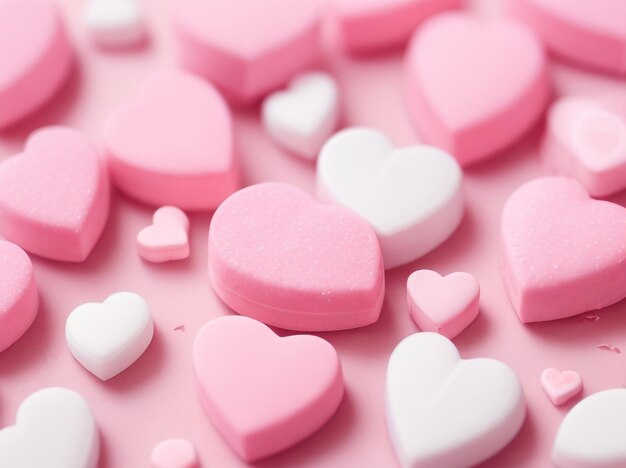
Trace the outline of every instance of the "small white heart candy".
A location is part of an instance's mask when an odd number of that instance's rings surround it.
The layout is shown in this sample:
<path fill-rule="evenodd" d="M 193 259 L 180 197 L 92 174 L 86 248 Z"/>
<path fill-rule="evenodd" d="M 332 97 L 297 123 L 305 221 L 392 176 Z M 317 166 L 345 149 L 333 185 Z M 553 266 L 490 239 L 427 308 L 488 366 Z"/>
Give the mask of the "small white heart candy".
<path fill-rule="evenodd" d="M 514 372 L 501 362 L 484 358 L 463 360 L 450 340 L 436 333 L 423 332 L 411 335 L 399 343 L 391 355 L 387 369 L 386 392 L 387 419 L 392 441 L 402 466 L 414 468 L 467 467 L 475 465 L 497 453 L 513 439 L 521 427 L 525 417 L 525 402 L 520 384 Z"/>
<path fill-rule="evenodd" d="M 352 209 L 368 221 L 377 232 L 384 258 L 385 268 L 389 269 L 414 260 L 430 251 L 446 240 L 458 226 L 463 216 L 462 171 L 455 159 L 440 149 L 429 146 L 394 147 L 384 134 L 368 128 L 350 128 L 337 133 L 322 147 L 317 167 L 317 196 L 322 201 L 340 204 Z"/>
<path fill-rule="evenodd" d="M 288 90 L 275 92 L 266 98 L 262 107 L 262 122 L 266 131 L 275 141 L 286 149 L 313 161 L 316 158 L 320 149 L 324 143 L 332 134 L 337 127 L 339 115 L 339 99 L 337 85 L 333 77 L 326 73 L 320 72 L 310 72 L 301 75 L 292 81 Z"/>
<path fill-rule="evenodd" d="M 93 40 L 99 45 L 109 47 L 121 47 L 134 45 L 142 41 L 145 37 L 145 28 L 143 12 L 137 0 L 88 0 L 83 12 L 83 21 Z"/>
<path fill-rule="evenodd" d="M 16 424 L 0 431 L 0 466 L 9 468 L 96 468 L 99 455 L 99 440 L 98 431 L 88 403 L 76 392 L 63 388 L 50 387 L 40 390 L 32 394 L 23 401 L 17 413 Z"/>
<path fill-rule="evenodd" d="M 144 352 L 152 340 L 154 328 L 148 305 L 139 295 L 128 292 L 119 292 L 110 296 L 102 303 L 90 303 L 82 304 L 71 312 L 66 321 L 66 340 L 69 348 L 75 359 L 96 376 L 103 380 L 108 380 L 124 370 L 137 360 Z"/>
<path fill-rule="evenodd" d="M 587 397 L 574 406 L 563 420 L 557 433 L 552 452 L 552 460 L 558 466 L 564 468 L 620 468 L 626 466 L 626 389 L 613 389 L 600 392 Z"/>

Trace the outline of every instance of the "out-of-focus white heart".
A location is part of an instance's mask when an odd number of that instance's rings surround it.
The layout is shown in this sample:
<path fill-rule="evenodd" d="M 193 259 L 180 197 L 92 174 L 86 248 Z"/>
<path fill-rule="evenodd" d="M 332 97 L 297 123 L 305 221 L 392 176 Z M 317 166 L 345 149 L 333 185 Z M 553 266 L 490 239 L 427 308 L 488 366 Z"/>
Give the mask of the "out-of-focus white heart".
<path fill-rule="evenodd" d="M 142 41 L 146 35 L 143 11 L 138 0 L 88 0 L 83 12 L 84 24 L 95 42 L 102 46 L 115 47 L 132 46 Z"/>

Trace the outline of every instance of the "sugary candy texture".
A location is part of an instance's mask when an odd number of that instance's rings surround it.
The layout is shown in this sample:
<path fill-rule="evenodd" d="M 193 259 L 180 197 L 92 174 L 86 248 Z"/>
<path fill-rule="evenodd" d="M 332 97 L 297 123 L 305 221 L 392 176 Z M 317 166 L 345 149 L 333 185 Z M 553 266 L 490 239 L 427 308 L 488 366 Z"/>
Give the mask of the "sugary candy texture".
<path fill-rule="evenodd" d="M 265 183 L 248 187 L 234 194 L 220 206 L 213 217 L 209 232 L 209 270 L 211 283 L 218 296 L 237 313 L 249 316 L 270 325 L 293 330 L 322 331 L 354 328 L 374 323 L 380 314 L 384 293 L 384 266 L 376 235 L 366 222 L 346 208 L 319 204 L 307 194 L 291 186 L 279 183 Z"/>

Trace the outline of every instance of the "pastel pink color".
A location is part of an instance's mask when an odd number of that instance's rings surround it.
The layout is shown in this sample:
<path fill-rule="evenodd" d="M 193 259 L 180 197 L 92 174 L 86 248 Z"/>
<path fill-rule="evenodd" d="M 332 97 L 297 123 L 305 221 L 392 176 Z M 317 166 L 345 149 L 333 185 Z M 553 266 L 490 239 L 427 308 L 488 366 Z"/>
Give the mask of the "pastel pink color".
<path fill-rule="evenodd" d="M 137 248 L 140 256 L 146 260 L 153 262 L 163 262 L 184 259 L 189 256 L 189 242 L 188 238 L 189 224 L 189 220 L 183 211 L 175 207 L 169 206 L 165 206 L 156 210 L 153 216 L 153 224 L 142 229 L 137 235 Z"/>
<path fill-rule="evenodd" d="M 36 316 L 39 304 L 39 297 L 31 262 L 27 254 L 19 247 L 11 242 L 0 240 L 0 352 L 9 347 L 27 331 Z"/>
<path fill-rule="evenodd" d="M 354 328 L 370 324 L 378 320 L 384 296 L 384 269 L 381 251 L 375 233 L 366 221 L 346 208 L 318 203 L 307 194 L 291 186 L 279 183 L 265 183 L 248 187 L 234 194 L 220 206 L 213 217 L 209 232 L 209 270 L 211 282 L 218 296 L 237 313 L 249 316 L 273 326 L 294 330 L 324 331 Z"/>
<path fill-rule="evenodd" d="M 243 460 L 250 462 L 273 454 L 288 448 L 306 438 L 323 426 L 335 413 L 343 398 L 344 386 L 340 361 L 334 348 L 326 341 L 316 336 L 300 335 L 280 338 L 263 324 L 247 317 L 230 316 L 212 320 L 199 331 L 194 343 L 193 358 L 196 380 L 202 405 L 213 424 L 232 448 Z"/>
<path fill-rule="evenodd" d="M 173 19 L 179 46 L 180 60 L 185 67 L 205 77 L 222 89 L 228 97 L 240 103 L 246 103 L 261 97 L 270 91 L 284 86 L 292 76 L 314 65 L 319 56 L 320 42 L 320 8 L 316 0 L 230 0 L 226 2 L 217 0 L 176 0 L 173 6 Z"/>
<path fill-rule="evenodd" d="M 239 169 L 233 146 L 233 132 L 231 112 L 220 94 L 212 85 L 193 75 L 182 71 L 167 70 L 158 72 L 143 83 L 137 101 L 118 110 L 107 120 L 103 133 L 105 147 L 113 180 L 119 189 L 142 202 L 154 205 L 171 205 L 188 210 L 213 210 L 229 195 L 237 189 L 239 182 Z"/>
<path fill-rule="evenodd" d="M 150 459 L 152 468 L 197 468 L 199 465 L 197 454 L 194 446 L 188 441 L 184 439 L 170 439 L 163 441 L 156 445 L 152 451 Z"/>
<path fill-rule="evenodd" d="M 554 368 L 547 368 L 542 372 L 540 380 L 544 390 L 554 405 L 561 405 L 577 394 L 582 390 L 582 378 L 577 372 L 569 370 L 561 371 Z"/>
<path fill-rule="evenodd" d="M 410 113 L 421 135 L 427 142 L 440 147 L 457 158 L 462 165 L 467 165 L 493 155 L 519 139 L 542 115 L 550 93 L 546 58 L 541 44 L 529 28 L 515 21 L 503 19 L 492 20 L 478 19 L 466 13 L 445 13 L 436 16 L 424 23 L 412 38 L 405 65 L 405 82 Z"/>
<path fill-rule="evenodd" d="M 0 230 L 5 237 L 31 253 L 51 259 L 72 262 L 81 262 L 87 258 L 100 236 L 107 221 L 110 201 L 108 175 L 94 144 L 77 130 L 59 126 L 40 128 L 27 139 L 23 153 L 11 157 L 0 164 Z"/>
<path fill-rule="evenodd" d="M 443 277 L 436 272 L 429 270 L 419 270 L 411 274 L 407 281 L 407 296 L 410 314 L 422 331 L 436 332 L 450 339 L 456 336 L 468 326 L 478 315 L 479 309 L 480 286 L 471 274 L 463 272 L 455 272 Z"/>
<path fill-rule="evenodd" d="M 454 8 L 461 8 L 466 0 L 333 0 L 333 13 L 338 26 L 341 41 L 347 50 L 354 53 L 377 51 L 401 45 L 407 41 L 418 25 L 430 16 L 443 11 Z"/>
<path fill-rule="evenodd" d="M 515 13 L 526 21 L 537 31 L 549 50 L 560 56 L 582 65 L 610 73 L 626 74 L 626 2 L 618 0 L 519 0 L 513 3 Z"/>
<path fill-rule="evenodd" d="M 626 209 L 614 203 L 590 199 L 583 187 L 576 181 L 563 177 L 548 177 L 533 180 L 521 186 L 511 195 L 504 208 L 502 219 L 502 251 L 501 260 L 504 283 L 510 300 L 520 319 L 523 323 L 558 319 L 609 306 L 626 297 Z"/>
<path fill-rule="evenodd" d="M 574 97 L 563 98 L 553 104 L 549 112 L 547 129 L 542 148 L 542 154 L 546 162 L 559 173 L 577 179 L 593 197 L 602 197 L 626 189 L 626 100 L 616 96 L 597 99 Z"/>
<path fill-rule="evenodd" d="M 0 5 L 0 128 L 6 127 L 31 114 L 52 98 L 64 82 L 69 74 L 73 60 L 73 52 L 63 25 L 61 15 L 54 1 L 42 0 L 1 0 Z"/>

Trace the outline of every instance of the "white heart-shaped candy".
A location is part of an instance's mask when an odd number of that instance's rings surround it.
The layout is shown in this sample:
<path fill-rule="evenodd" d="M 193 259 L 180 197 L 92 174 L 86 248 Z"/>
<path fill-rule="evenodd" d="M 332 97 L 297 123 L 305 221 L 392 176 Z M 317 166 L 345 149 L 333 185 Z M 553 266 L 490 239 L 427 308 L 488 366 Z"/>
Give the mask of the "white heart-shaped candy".
<path fill-rule="evenodd" d="M 520 429 L 525 417 L 525 402 L 520 384 L 514 372 L 501 362 L 484 358 L 463 360 L 450 340 L 436 333 L 423 332 L 411 335 L 400 342 L 391 355 L 387 369 L 386 392 L 387 419 L 392 441 L 402 466 L 419 468 L 444 467 L 449 468 L 473 466 L 495 454 L 510 442 Z"/>
<path fill-rule="evenodd" d="M 137 360 L 145 351 L 153 337 L 153 323 L 147 303 L 139 295 L 129 292 L 119 292 L 110 296 L 102 303 L 90 303 L 82 304 L 71 312 L 66 321 L 66 340 L 69 348 L 75 359 L 96 376 L 103 380 L 108 380 L 124 370 Z"/>
<path fill-rule="evenodd" d="M 9 468 L 96 468 L 99 456 L 99 439 L 97 427 L 88 404 L 83 397 L 70 389 L 51 387 L 36 391 L 24 400 L 17 413 L 16 424 L 0 431 L 0 466 Z"/>
<path fill-rule="evenodd" d="M 312 160 L 316 158 L 322 146 L 335 130 L 338 124 L 339 112 L 339 99 L 337 85 L 333 77 L 327 73 L 319 72 L 310 72 L 301 75 L 294 79 L 287 90 L 275 92 L 266 98 L 262 107 L 262 122 L 267 133 L 279 144 L 285 148 L 307 159 Z"/>
<path fill-rule="evenodd" d="M 145 36 L 144 14 L 137 0 L 88 0 L 83 12 L 83 23 L 96 43 L 103 46 L 118 47 L 134 45 L 142 41 Z"/>
<path fill-rule="evenodd" d="M 626 389 L 613 389 L 600 392 L 587 397 L 572 408 L 563 420 L 557 434 L 552 453 L 552 460 L 558 466 L 564 468 L 620 468 L 626 466 Z"/>
<path fill-rule="evenodd" d="M 458 226 L 463 216 L 462 171 L 455 159 L 440 149 L 429 146 L 416 146 L 397 148 L 380 132 L 366 128 L 351 128 L 337 133 L 322 148 L 317 167 L 317 195 L 320 200 L 345 206 L 355 211 L 369 222 L 377 233 L 384 257 L 385 267 L 389 269 L 414 260 L 430 251 L 447 239 Z"/>

